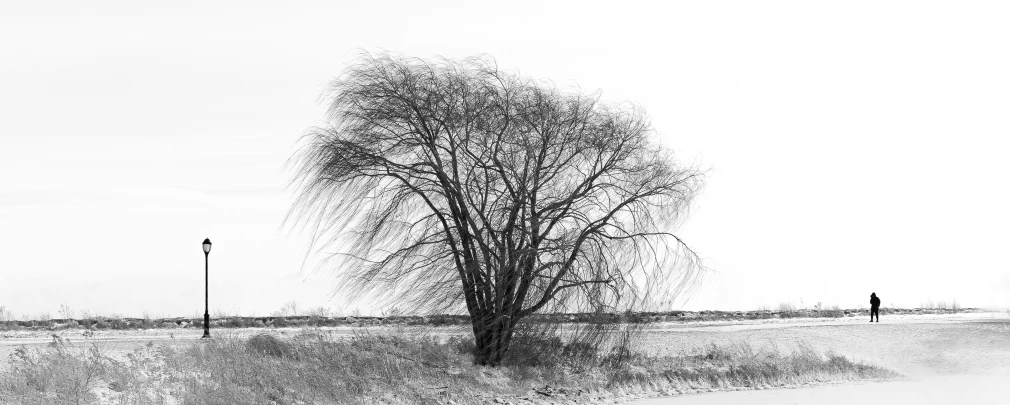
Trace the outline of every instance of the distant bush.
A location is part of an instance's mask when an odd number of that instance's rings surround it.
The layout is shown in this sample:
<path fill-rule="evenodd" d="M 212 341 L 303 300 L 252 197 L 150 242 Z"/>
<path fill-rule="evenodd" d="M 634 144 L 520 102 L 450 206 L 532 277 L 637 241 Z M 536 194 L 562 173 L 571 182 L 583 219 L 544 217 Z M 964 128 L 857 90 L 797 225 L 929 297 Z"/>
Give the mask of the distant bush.
<path fill-rule="evenodd" d="M 427 324 L 433 326 L 439 327 L 440 326 L 451 326 L 463 324 L 469 322 L 469 319 L 463 319 L 462 317 L 449 315 L 433 315 L 428 317 L 427 318 Z"/>
<path fill-rule="evenodd" d="M 249 321 L 241 317 L 231 317 L 226 319 L 222 326 L 226 327 L 237 328 L 249 327 L 252 326 L 253 321 Z"/>
<path fill-rule="evenodd" d="M 298 306 L 296 301 L 288 301 L 278 310 L 273 312 L 270 316 L 280 317 L 291 316 L 295 316 L 299 315 Z"/>
<path fill-rule="evenodd" d="M 331 316 L 333 312 L 329 309 L 321 306 L 315 308 L 309 309 L 306 314 L 307 315 L 312 317 L 321 318 L 327 318 Z"/>
<path fill-rule="evenodd" d="M 318 327 L 327 326 L 331 322 L 324 316 L 311 315 L 306 323 L 307 326 Z"/>

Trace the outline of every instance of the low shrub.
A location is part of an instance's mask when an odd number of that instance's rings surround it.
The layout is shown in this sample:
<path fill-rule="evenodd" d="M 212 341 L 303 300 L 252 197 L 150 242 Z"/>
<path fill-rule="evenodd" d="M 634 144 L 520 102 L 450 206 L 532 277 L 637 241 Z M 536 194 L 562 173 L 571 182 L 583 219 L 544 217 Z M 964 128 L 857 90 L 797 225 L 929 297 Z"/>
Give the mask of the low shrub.
<path fill-rule="evenodd" d="M 225 320 L 221 326 L 225 327 L 236 328 L 250 327 L 253 326 L 251 322 L 241 317 L 232 317 Z"/>
<path fill-rule="evenodd" d="M 258 334 L 249 338 L 246 342 L 246 348 L 253 353 L 263 354 L 278 357 L 283 357 L 290 356 L 292 352 L 290 345 L 269 334 Z"/>
<path fill-rule="evenodd" d="M 306 322 L 306 326 L 315 327 L 319 327 L 326 326 L 328 320 L 324 317 L 313 315 L 308 318 Z"/>

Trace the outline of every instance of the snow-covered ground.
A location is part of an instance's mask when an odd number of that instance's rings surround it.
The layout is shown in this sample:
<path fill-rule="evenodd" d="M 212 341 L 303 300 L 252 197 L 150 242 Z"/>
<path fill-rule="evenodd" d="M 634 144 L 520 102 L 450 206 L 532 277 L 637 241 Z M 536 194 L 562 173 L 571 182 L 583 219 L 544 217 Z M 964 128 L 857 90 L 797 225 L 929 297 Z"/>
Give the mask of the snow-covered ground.
<path fill-rule="evenodd" d="M 1006 395 L 998 389 L 1010 381 L 1010 314 L 1004 312 L 938 315 L 894 315 L 881 317 L 881 322 L 870 323 L 862 317 L 830 318 L 798 318 L 757 320 L 672 322 L 645 325 L 639 349 L 657 353 L 675 354 L 711 344 L 745 343 L 754 347 L 775 347 L 786 351 L 803 343 L 823 352 L 832 351 L 854 360 L 886 367 L 903 374 L 904 378 L 898 381 L 834 385 L 789 389 L 752 390 L 682 395 L 674 397 L 645 399 L 630 402 L 635 405 L 718 404 L 843 404 L 890 399 L 905 403 L 929 404 L 964 403 L 1005 403 Z M 128 353 L 152 341 L 159 345 L 184 345 L 201 338 L 202 328 L 86 331 L 79 329 L 56 331 L 0 331 L 0 358 L 5 359 L 17 347 L 41 348 L 50 342 L 54 333 L 77 347 L 99 342 L 110 355 Z M 363 328 L 343 326 L 303 329 L 291 328 L 212 329 L 214 337 L 232 336 L 245 337 L 264 332 L 284 336 L 293 336 L 307 331 L 338 339 L 352 336 L 357 333 L 425 333 L 443 336 L 468 333 L 465 327 L 379 327 Z"/>
<path fill-rule="evenodd" d="M 895 381 L 832 385 L 788 389 L 748 390 L 682 395 L 663 398 L 642 399 L 629 403 L 635 405 L 795 404 L 852 404 L 876 401 L 916 404 L 1008 404 L 1004 387 L 1010 380 L 1010 313 L 977 313 L 948 315 L 907 315 L 883 317 L 879 323 L 869 323 L 867 318 L 761 320 L 757 321 L 711 322 L 704 324 L 658 324 L 649 329 L 643 341 L 644 348 L 656 352 L 675 352 L 713 343 L 725 344 L 739 342 L 757 346 L 772 346 L 786 349 L 804 343 L 822 351 L 832 351 L 852 359 L 889 368 L 903 374 L 903 378 Z"/>

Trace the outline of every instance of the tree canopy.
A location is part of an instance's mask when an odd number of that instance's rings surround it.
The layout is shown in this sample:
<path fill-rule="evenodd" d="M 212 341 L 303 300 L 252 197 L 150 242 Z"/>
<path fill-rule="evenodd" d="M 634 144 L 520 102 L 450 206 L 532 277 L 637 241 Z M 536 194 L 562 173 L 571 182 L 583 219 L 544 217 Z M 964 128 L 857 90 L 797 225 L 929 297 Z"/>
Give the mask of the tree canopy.
<path fill-rule="evenodd" d="M 634 105 L 603 103 L 598 95 L 559 90 L 554 85 L 502 70 L 490 57 L 424 60 L 391 54 L 364 54 L 330 85 L 327 124 L 308 131 L 306 144 L 297 156 L 300 196 L 292 211 L 312 227 L 317 247 L 337 249 L 323 264 L 339 271 L 341 292 L 392 301 L 423 311 L 470 313 L 480 363 L 497 364 L 508 349 L 516 321 L 542 311 L 573 311 L 625 307 L 666 300 L 692 286 L 700 269 L 697 255 L 673 233 L 703 181 L 699 169 L 678 165 L 671 152 L 653 140 L 653 130 L 644 112 Z"/>

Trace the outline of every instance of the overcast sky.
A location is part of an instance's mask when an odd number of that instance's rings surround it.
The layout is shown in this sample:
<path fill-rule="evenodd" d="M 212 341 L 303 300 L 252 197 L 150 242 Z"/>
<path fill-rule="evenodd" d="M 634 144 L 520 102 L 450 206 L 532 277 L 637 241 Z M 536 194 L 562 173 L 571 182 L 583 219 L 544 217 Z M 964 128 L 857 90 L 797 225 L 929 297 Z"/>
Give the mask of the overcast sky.
<path fill-rule="evenodd" d="M 293 199 L 286 163 L 307 128 L 323 121 L 322 90 L 361 49 L 394 51 L 419 57 L 490 55 L 502 66 L 567 87 L 601 91 L 605 100 L 634 102 L 647 109 L 661 141 L 675 150 L 682 161 L 709 169 L 706 186 L 678 234 L 705 258 L 711 273 L 685 309 L 754 309 L 786 302 L 858 307 L 875 291 L 887 306 L 956 299 L 963 306 L 1010 306 L 1010 160 L 1005 157 L 1010 145 L 1010 12 L 1004 2 L 754 2 L 632 2 L 544 1 L 495 3 L 414 1 L 289 2 L 282 7 L 259 2 L 171 2 L 160 8 L 132 2 L 6 2 L 0 8 L 0 303 L 21 316 L 57 312 L 61 304 L 99 314 L 190 316 L 203 313 L 203 240 L 212 239 L 210 290 L 212 312 L 267 315 L 288 301 L 340 310 L 379 310 L 329 296 L 333 281 L 304 260 L 306 236 L 281 227 Z"/>

